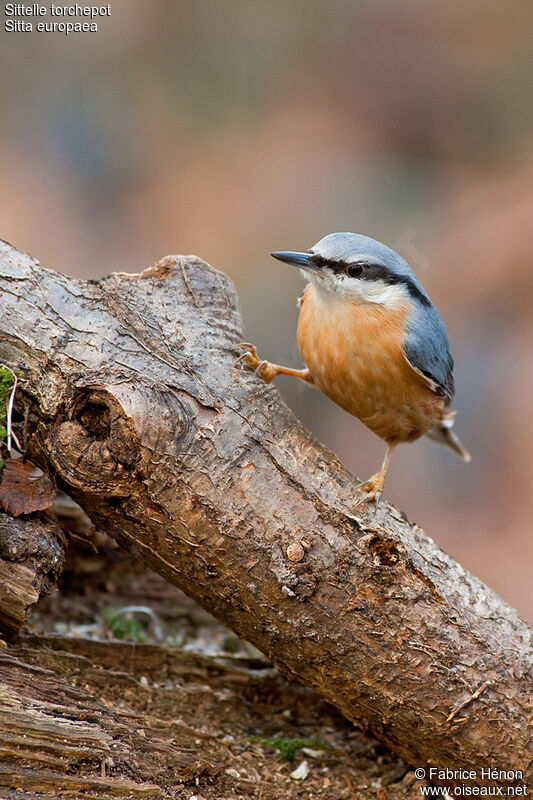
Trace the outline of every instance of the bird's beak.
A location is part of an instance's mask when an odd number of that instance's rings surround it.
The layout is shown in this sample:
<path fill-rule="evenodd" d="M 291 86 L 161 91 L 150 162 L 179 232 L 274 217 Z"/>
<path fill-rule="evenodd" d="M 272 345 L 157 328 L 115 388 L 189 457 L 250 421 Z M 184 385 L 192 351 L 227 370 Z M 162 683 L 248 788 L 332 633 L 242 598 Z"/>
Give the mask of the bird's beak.
<path fill-rule="evenodd" d="M 317 266 L 311 261 L 312 253 L 287 251 L 277 251 L 271 253 L 271 256 L 281 261 L 304 269 L 317 270 Z"/>

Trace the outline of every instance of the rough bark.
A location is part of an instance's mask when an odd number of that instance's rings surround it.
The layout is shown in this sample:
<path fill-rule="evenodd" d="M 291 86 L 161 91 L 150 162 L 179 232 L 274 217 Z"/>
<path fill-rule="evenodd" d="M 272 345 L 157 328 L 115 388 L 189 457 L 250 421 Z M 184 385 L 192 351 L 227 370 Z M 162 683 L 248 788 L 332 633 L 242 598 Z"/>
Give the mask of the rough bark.
<path fill-rule="evenodd" d="M 0 511 L 0 634 L 9 640 L 14 639 L 28 619 L 32 609 L 39 599 L 54 588 L 56 576 L 61 572 L 64 560 L 64 538 L 57 524 L 41 513 L 32 514 L 16 519 Z"/>
<path fill-rule="evenodd" d="M 97 282 L 77 281 L 40 268 L 30 257 L 4 244 L 0 253 L 0 288 L 3 314 L 0 323 L 0 361 L 25 370 L 17 408 L 27 416 L 26 445 L 34 462 L 51 466 L 58 480 L 103 528 L 271 658 L 283 673 L 314 688 L 348 717 L 414 765 L 438 764 L 454 769 L 516 769 L 531 777 L 533 754 L 531 723 L 532 669 L 531 628 L 495 594 L 446 555 L 400 512 L 384 503 L 377 514 L 353 507 L 356 480 L 294 417 L 274 389 L 254 375 L 232 370 L 233 346 L 243 338 L 235 292 L 228 278 L 195 257 L 168 257 L 139 275 L 116 274 Z"/>

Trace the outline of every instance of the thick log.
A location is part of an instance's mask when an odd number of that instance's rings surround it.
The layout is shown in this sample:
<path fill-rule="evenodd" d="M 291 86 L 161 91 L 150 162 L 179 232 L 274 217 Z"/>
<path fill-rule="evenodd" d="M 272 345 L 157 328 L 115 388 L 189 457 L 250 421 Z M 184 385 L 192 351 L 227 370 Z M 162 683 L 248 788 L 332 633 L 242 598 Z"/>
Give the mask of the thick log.
<path fill-rule="evenodd" d="M 169 257 L 138 275 L 116 274 L 97 282 L 78 281 L 40 268 L 31 258 L 6 244 L 0 250 L 0 360 L 24 371 L 17 407 L 27 418 L 27 448 L 34 462 L 50 465 L 59 481 L 100 526 L 266 654 L 287 675 L 314 688 L 345 715 L 417 767 L 430 764 L 477 771 L 474 781 L 482 782 L 481 767 L 522 770 L 525 779 L 532 777 L 533 747 L 531 723 L 532 671 L 531 629 L 508 605 L 450 558 L 400 512 L 383 502 L 378 513 L 354 508 L 356 479 L 297 421 L 275 391 L 256 376 L 232 369 L 233 346 L 243 338 L 234 288 L 227 277 L 195 257 Z"/>
<path fill-rule="evenodd" d="M 61 573 L 64 561 L 65 539 L 58 525 L 42 513 L 35 513 L 16 519 L 0 510 L 0 634 L 9 640 L 14 639 L 20 631 L 40 597 L 49 593 L 55 586 L 56 577 Z"/>

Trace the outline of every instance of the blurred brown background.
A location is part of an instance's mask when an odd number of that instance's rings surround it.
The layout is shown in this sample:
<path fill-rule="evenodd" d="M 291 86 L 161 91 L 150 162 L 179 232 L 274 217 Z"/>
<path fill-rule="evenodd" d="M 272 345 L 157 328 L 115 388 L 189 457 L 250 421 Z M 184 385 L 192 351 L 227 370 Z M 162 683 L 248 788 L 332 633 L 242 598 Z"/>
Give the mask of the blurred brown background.
<path fill-rule="evenodd" d="M 112 17 L 99 20 L 99 32 L 73 35 L 1 33 L 0 236 L 38 257 L 44 265 L 88 279 L 116 270 L 137 271 L 167 253 L 196 253 L 233 276 L 240 295 L 248 337 L 266 358 L 298 366 L 295 299 L 302 287 L 298 272 L 269 258 L 271 249 L 306 249 L 328 232 L 347 229 L 374 236 L 399 250 L 416 270 L 447 323 L 456 364 L 458 431 L 475 458 L 470 466 L 426 440 L 397 449 L 386 492 L 446 550 L 532 618 L 533 494 L 532 431 L 533 345 L 533 193 L 532 4 L 524 0 L 433 0 L 331 0 L 253 1 L 112 0 Z M 375 471 L 382 459 L 384 444 L 317 392 L 282 378 L 277 383 L 299 417 L 363 479 Z"/>

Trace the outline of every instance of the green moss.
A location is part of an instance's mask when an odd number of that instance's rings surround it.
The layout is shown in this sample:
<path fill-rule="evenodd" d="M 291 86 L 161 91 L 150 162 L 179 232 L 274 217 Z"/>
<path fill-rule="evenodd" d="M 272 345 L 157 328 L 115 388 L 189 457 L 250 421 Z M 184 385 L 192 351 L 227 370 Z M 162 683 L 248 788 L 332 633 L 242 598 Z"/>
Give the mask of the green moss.
<path fill-rule="evenodd" d="M 259 744 L 277 749 L 285 761 L 290 762 L 294 762 L 297 751 L 303 748 L 308 748 L 314 750 L 322 750 L 332 752 L 338 752 L 333 746 L 313 740 L 305 739 L 299 739 L 267 738 L 255 737 L 251 736 L 244 741 Z"/>
<path fill-rule="evenodd" d="M 0 366 L 0 446 L 5 442 L 7 435 L 7 422 L 8 406 L 11 393 L 15 379 L 15 375 L 20 376 L 24 375 L 20 370 L 15 373 L 5 366 Z M 4 463 L 0 454 L 0 468 L 2 468 Z"/>
<path fill-rule="evenodd" d="M 0 369 L 0 441 L 4 441 L 7 434 L 6 421 L 7 423 L 7 411 L 10 393 L 14 382 L 14 377 L 12 372 L 7 368 L 2 366 Z"/>
<path fill-rule="evenodd" d="M 225 652 L 231 653 L 235 653 L 239 651 L 240 647 L 240 639 L 236 634 L 232 633 L 228 633 L 224 638 L 223 643 L 223 648 Z"/>
<path fill-rule="evenodd" d="M 103 610 L 102 615 L 108 627 L 116 639 L 134 642 L 142 643 L 146 642 L 147 638 L 143 625 L 136 617 L 131 614 L 123 614 L 120 609 L 115 609 L 112 608 Z"/>

